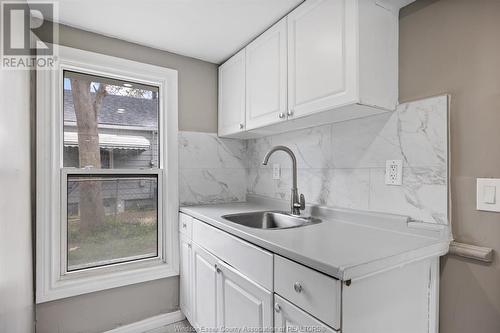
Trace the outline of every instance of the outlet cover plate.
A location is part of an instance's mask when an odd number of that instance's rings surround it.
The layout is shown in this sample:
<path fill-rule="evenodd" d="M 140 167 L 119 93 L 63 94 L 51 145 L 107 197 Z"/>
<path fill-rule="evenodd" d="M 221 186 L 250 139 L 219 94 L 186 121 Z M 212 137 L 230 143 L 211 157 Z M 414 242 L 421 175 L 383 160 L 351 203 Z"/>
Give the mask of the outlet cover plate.
<path fill-rule="evenodd" d="M 279 180 L 281 176 L 280 164 L 274 164 L 272 165 L 273 169 L 273 174 L 272 178 L 275 180 Z"/>
<path fill-rule="evenodd" d="M 385 183 L 387 185 L 394 185 L 398 186 L 402 185 L 402 160 L 387 160 L 386 162 Z"/>

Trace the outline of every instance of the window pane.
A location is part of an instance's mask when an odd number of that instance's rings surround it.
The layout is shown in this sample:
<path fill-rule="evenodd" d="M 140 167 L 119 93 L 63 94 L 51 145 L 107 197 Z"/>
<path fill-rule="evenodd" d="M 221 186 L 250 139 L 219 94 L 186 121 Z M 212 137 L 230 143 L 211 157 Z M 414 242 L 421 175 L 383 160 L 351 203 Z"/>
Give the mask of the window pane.
<path fill-rule="evenodd" d="M 158 87 L 68 71 L 64 71 L 64 154 L 64 167 L 76 167 L 81 168 L 89 166 L 96 168 L 157 168 L 159 151 L 158 138 L 159 91 Z"/>
<path fill-rule="evenodd" d="M 94 267 L 157 256 L 158 240 L 157 175 L 122 176 L 68 175 L 67 192 L 67 260 L 68 272 L 84 268 Z"/>

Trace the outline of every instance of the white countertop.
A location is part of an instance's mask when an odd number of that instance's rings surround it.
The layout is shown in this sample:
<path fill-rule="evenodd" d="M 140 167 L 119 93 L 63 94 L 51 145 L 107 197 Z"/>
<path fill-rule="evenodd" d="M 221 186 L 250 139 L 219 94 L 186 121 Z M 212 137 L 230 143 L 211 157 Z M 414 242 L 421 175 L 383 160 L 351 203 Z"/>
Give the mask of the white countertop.
<path fill-rule="evenodd" d="M 396 215 L 364 212 L 349 210 L 328 208 L 315 210 L 312 215 L 321 218 L 324 222 L 297 228 L 272 230 L 250 228 L 223 219 L 221 215 L 255 211 L 283 209 L 282 204 L 278 204 L 273 200 L 255 200 L 251 202 L 181 207 L 180 211 L 265 249 L 342 280 L 356 279 L 392 268 L 406 263 L 447 254 L 450 238 L 447 226 L 428 225 L 429 229 L 421 227 L 426 224 L 418 223 L 408 223 L 407 217 Z"/>

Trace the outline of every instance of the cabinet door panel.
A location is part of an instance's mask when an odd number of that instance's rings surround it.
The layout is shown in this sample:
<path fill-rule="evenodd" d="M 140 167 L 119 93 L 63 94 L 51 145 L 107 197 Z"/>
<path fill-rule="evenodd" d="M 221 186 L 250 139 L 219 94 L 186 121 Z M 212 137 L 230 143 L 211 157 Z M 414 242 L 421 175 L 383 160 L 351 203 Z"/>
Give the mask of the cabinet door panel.
<path fill-rule="evenodd" d="M 275 294 L 274 298 L 275 304 L 274 318 L 275 332 L 316 332 L 335 333 L 335 330 L 327 326 L 315 318 L 279 296 Z M 303 331 L 306 327 L 307 331 Z"/>
<path fill-rule="evenodd" d="M 207 328 L 212 329 L 217 327 L 217 275 L 215 265 L 218 259 L 194 243 L 192 243 L 193 259 L 193 298 L 194 302 L 193 306 L 194 328 Z"/>
<path fill-rule="evenodd" d="M 245 122 L 245 49 L 243 49 L 219 67 L 219 96 L 218 119 L 218 134 L 221 136 L 233 134 L 243 131 Z"/>
<path fill-rule="evenodd" d="M 338 0 L 310 0 L 301 5 L 288 16 L 288 97 L 288 103 L 295 116 L 300 116 L 330 109 L 351 102 L 355 96 L 356 68 L 356 29 L 354 23 L 356 15 L 354 1 Z"/>
<path fill-rule="evenodd" d="M 286 52 L 287 44 L 287 33 L 286 18 L 284 18 L 260 36 L 246 47 L 246 129 L 252 129 L 268 125 L 285 120 L 287 104 L 286 96 L 287 84 L 287 56 Z M 284 116 L 280 118 L 280 112 Z"/>
<path fill-rule="evenodd" d="M 218 266 L 220 270 L 218 276 L 219 280 L 218 309 L 219 327 L 234 328 L 245 328 L 254 331 L 264 332 L 272 327 L 273 316 L 272 307 L 272 293 L 249 279 L 231 267 L 222 262 L 218 262 Z"/>
<path fill-rule="evenodd" d="M 189 320 L 192 320 L 192 253 L 192 248 L 191 241 L 183 235 L 181 233 L 180 240 L 180 307 L 183 312 Z"/>

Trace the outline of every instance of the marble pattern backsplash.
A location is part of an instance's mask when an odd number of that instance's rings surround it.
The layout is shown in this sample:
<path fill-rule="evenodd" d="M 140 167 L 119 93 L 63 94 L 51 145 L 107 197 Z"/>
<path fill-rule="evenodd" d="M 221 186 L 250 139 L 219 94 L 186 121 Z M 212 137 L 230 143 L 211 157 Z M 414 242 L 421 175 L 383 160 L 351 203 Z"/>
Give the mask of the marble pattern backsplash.
<path fill-rule="evenodd" d="M 447 193 L 448 117 L 448 96 L 440 96 L 400 105 L 395 112 L 382 114 L 354 120 L 315 127 L 247 141 L 248 171 L 248 193 L 289 200 L 291 184 L 291 162 L 286 154 L 278 152 L 271 158 L 268 167 L 261 166 L 262 156 L 274 145 L 287 145 L 296 153 L 298 165 L 298 189 L 306 198 L 306 202 L 332 206 L 391 213 L 407 215 L 416 220 L 432 223 L 446 224 L 448 220 L 447 211 L 448 197 Z M 403 160 L 403 186 L 385 185 L 385 162 L 391 159 Z M 272 163 L 279 163 L 282 168 L 281 180 L 272 180 Z"/>
<path fill-rule="evenodd" d="M 195 132 L 179 132 L 178 140 L 179 144 L 179 196 L 181 205 L 207 204 L 245 201 L 247 190 L 247 175 L 246 142 L 241 140 L 227 139 L 218 138 L 216 134 Z"/>
<path fill-rule="evenodd" d="M 291 184 L 291 163 L 288 156 L 281 152 L 274 153 L 267 167 L 261 164 L 264 155 L 272 146 L 281 144 L 289 146 L 296 154 L 298 165 L 298 190 L 306 196 L 306 202 L 325 205 L 408 215 L 416 220 L 433 223 L 447 224 L 448 196 L 448 96 L 441 96 L 399 105 L 397 111 L 349 121 L 309 128 L 251 140 L 220 139 L 214 134 L 190 132 L 179 132 L 180 177 L 179 181 L 181 205 L 245 201 L 246 193 L 289 200 Z M 403 186 L 385 185 L 385 161 L 391 159 L 403 159 Z M 281 180 L 272 180 L 272 167 L 273 163 L 279 163 L 282 169 Z"/>

